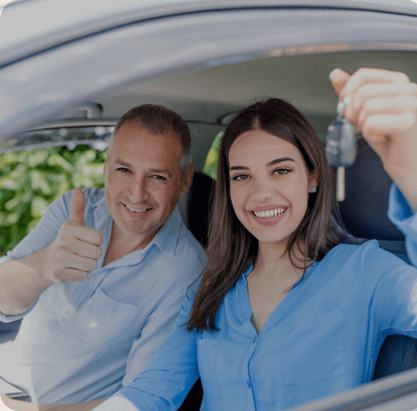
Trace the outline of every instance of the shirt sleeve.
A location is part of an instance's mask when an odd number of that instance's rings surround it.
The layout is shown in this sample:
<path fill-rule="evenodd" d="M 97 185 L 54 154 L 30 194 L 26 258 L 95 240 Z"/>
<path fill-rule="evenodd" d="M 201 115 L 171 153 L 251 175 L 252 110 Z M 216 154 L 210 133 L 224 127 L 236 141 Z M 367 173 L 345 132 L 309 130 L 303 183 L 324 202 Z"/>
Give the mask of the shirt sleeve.
<path fill-rule="evenodd" d="M 388 218 L 403 232 L 406 237 L 406 248 L 409 259 L 412 264 L 417 267 L 417 214 L 413 214 L 413 213 L 406 200 L 403 195 L 395 184 L 393 184 L 390 191 L 388 207 Z"/>
<path fill-rule="evenodd" d="M 120 397 L 113 397 L 107 400 L 101 404 L 97 407 L 96 407 L 91 411 L 141 411 L 137 408 L 130 402 L 124 398 L 119 396 Z"/>
<path fill-rule="evenodd" d="M 53 202 L 45 212 L 36 226 L 15 248 L 7 253 L 7 256 L 0 258 L 0 265 L 11 259 L 18 259 L 26 256 L 43 248 L 52 242 L 56 237 L 63 223 L 68 219 L 71 199 L 71 193 L 67 193 L 62 196 Z M 5 322 L 9 322 L 16 321 L 22 318 L 34 308 L 33 307 L 25 313 L 8 317 L 0 312 L 0 321 Z"/>
<path fill-rule="evenodd" d="M 157 409 L 161 411 L 177 409 L 181 405 L 187 394 L 199 376 L 197 362 L 196 331 L 187 331 L 184 325 L 188 319 L 195 291 L 190 291 L 180 311 L 174 328 L 167 340 L 161 345 L 153 359 L 145 370 L 128 386 L 121 390 L 112 397 L 123 397 L 140 410 Z"/>

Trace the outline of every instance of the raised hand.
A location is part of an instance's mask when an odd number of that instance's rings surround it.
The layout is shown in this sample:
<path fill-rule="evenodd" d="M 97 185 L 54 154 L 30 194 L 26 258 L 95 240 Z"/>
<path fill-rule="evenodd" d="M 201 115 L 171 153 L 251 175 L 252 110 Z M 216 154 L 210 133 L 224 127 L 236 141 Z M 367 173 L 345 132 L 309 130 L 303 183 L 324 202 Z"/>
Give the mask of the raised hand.
<path fill-rule="evenodd" d="M 71 212 L 69 218 L 62 226 L 56 238 L 49 246 L 47 263 L 43 274 L 46 279 L 52 282 L 63 283 L 73 281 L 82 281 L 87 279 L 88 273 L 97 267 L 97 261 L 101 256 L 103 251 L 100 246 L 102 238 L 101 234 L 97 231 L 89 227 L 85 226 L 84 214 L 85 208 L 85 199 L 82 190 L 74 188 L 71 203 Z"/>
<path fill-rule="evenodd" d="M 406 198 L 413 211 L 417 211 L 417 85 L 411 81 L 405 74 L 386 70 L 371 68 L 361 68 L 352 75 L 340 69 L 334 70 L 331 74 L 330 79 L 334 89 L 339 96 L 339 101 L 347 103 L 343 115 L 354 125 L 356 132 L 360 132 L 379 156 L 386 171 L 398 186 Z"/>

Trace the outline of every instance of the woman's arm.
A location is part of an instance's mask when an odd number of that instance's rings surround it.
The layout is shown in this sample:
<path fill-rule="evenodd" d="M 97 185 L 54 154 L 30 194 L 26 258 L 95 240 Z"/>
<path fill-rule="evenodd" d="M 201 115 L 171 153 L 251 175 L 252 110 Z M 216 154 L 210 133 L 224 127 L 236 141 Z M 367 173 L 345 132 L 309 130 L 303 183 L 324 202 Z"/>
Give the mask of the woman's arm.
<path fill-rule="evenodd" d="M 94 410 L 101 411 L 132 411 L 153 409 L 164 410 L 169 410 L 178 408 L 197 379 L 199 375 L 197 361 L 196 331 L 188 332 L 184 326 L 188 319 L 195 293 L 190 291 L 178 316 L 175 327 L 169 337 L 159 348 L 154 358 L 143 372 L 128 386 L 121 390 Z"/>
<path fill-rule="evenodd" d="M 387 70 L 371 68 L 361 68 L 352 75 L 340 69 L 334 70 L 329 76 L 334 89 L 339 96 L 339 101 L 346 103 L 344 115 L 355 127 L 357 133 L 361 133 L 380 158 L 385 169 L 402 193 L 414 213 L 417 211 L 417 84 L 411 82 L 405 74 Z"/>

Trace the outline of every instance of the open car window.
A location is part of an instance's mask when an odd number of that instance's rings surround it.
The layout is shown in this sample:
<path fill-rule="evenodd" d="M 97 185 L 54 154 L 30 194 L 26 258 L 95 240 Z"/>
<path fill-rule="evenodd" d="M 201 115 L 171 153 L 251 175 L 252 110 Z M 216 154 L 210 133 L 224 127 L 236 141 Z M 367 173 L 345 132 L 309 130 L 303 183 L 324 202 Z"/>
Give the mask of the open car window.
<path fill-rule="evenodd" d="M 24 205 L 39 218 L 51 197 L 49 185 L 63 192 L 90 178 L 91 184 L 98 185 L 106 147 L 118 117 L 133 106 L 147 102 L 162 104 L 175 110 L 187 120 L 192 134 L 192 159 L 198 171 L 203 171 L 215 178 L 216 153 L 225 124 L 239 109 L 259 100 L 274 96 L 286 99 L 302 110 L 310 120 L 324 143 L 328 125 L 335 118 L 337 101 L 328 80 L 329 73 L 338 66 L 352 72 L 363 66 L 378 67 L 405 72 L 412 81 L 417 81 L 417 5 L 406 0 L 394 2 L 352 0 L 342 5 L 337 1 L 301 2 L 233 1 L 159 2 L 154 9 L 149 1 L 142 7 L 135 7 L 136 2 L 127 2 L 118 9 L 107 2 L 92 2 L 88 10 L 74 10 L 61 28 L 56 21 L 42 26 L 37 35 L 34 25 L 27 29 L 33 34 L 27 43 L 21 33 L 0 45 L 0 148 L 2 152 L 1 187 L 8 190 L 2 197 L 2 221 L 9 232 L 22 229 L 19 220 L 6 214 Z M 341 410 L 412 410 L 416 408 L 417 375 L 412 372 L 374 382 L 338 396 L 300 407 L 296 411 Z M 8 13 L 11 25 L 19 16 L 19 9 L 25 10 L 25 1 L 15 5 L 0 16 L 0 27 Z M 364 221 L 351 223 L 362 228 L 375 223 L 376 214 L 366 211 Z M 27 14 L 39 4 L 39 10 L 53 6 L 49 0 L 34 0 L 26 10 Z M 21 150 L 33 150 L 37 148 L 53 151 L 21 157 L 16 157 Z M 79 155 L 76 165 L 70 164 L 62 149 Z M 46 174 L 57 166 L 69 181 Z M 387 236 L 384 241 L 397 241 L 396 232 L 380 231 Z M 351 185 L 360 185 L 355 175 Z M 27 163 L 34 166 L 34 171 L 25 168 Z M 382 201 L 378 209 L 385 212 Z M 101 12 L 94 15 L 94 7 Z M 101 107 L 98 113 L 92 107 Z M 47 29 L 57 36 L 46 33 Z"/>

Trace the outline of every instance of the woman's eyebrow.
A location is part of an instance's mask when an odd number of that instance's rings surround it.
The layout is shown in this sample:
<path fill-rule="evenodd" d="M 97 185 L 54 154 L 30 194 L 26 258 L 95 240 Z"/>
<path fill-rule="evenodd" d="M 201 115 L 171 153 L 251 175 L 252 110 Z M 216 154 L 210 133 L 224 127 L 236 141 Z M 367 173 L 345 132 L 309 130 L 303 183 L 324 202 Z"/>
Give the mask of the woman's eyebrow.
<path fill-rule="evenodd" d="M 294 162 L 295 160 L 289 157 L 282 157 L 284 158 L 280 158 L 270 161 L 272 162 L 267 163 L 268 168 L 269 167 L 277 164 L 281 162 L 288 161 L 292 161 Z"/>
<path fill-rule="evenodd" d="M 275 159 L 269 162 L 268 162 L 266 166 L 269 167 L 277 164 L 281 162 L 288 161 L 292 161 L 294 162 L 295 160 L 289 157 L 285 157 L 281 158 Z M 243 166 L 231 166 L 230 168 L 229 166 L 229 171 L 238 170 L 249 170 L 249 167 Z"/>

